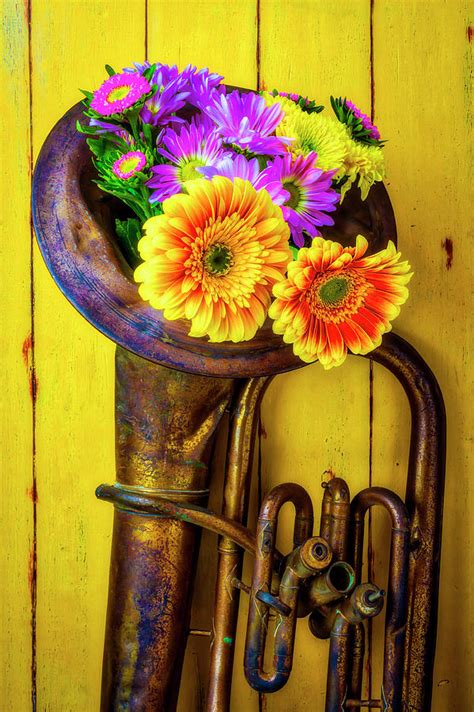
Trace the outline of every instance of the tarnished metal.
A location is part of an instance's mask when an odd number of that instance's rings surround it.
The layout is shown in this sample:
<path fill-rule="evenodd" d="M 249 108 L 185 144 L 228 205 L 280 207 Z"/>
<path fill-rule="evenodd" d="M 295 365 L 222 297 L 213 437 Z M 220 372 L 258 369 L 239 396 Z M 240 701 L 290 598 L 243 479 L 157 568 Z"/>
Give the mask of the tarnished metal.
<path fill-rule="evenodd" d="M 191 504 L 185 504 L 163 497 L 164 492 L 160 489 L 144 492 L 118 485 L 100 485 L 96 491 L 96 496 L 100 499 L 112 502 L 122 511 L 174 519 L 192 524 L 228 538 L 237 546 L 255 555 L 255 538 L 247 528 L 237 523 L 200 506 Z M 184 492 L 189 501 L 195 493 L 191 489 Z M 173 495 L 173 491 L 167 491 L 168 497 Z M 199 492 L 195 495 L 201 498 L 203 493 Z M 181 495 L 181 491 L 177 490 L 176 495 Z"/>
<path fill-rule="evenodd" d="M 316 577 L 311 581 L 304 594 L 309 606 L 310 611 L 340 599 L 349 594 L 355 586 L 356 580 L 354 569 L 347 562 L 337 561 L 332 564 L 322 575 Z"/>
<path fill-rule="evenodd" d="M 315 541 L 311 539 L 313 524 L 313 512 L 311 500 L 305 490 L 297 484 L 288 483 L 276 487 L 271 491 L 262 504 L 258 520 L 256 537 L 257 541 L 256 556 L 250 597 L 244 663 L 246 679 L 253 688 L 262 692 L 273 692 L 281 688 L 287 681 L 291 670 L 293 653 L 294 636 L 297 614 L 298 589 L 301 580 L 327 565 L 331 558 L 325 554 L 321 556 L 315 551 L 315 547 L 321 548 L 323 540 L 319 538 Z M 274 649 L 272 671 L 266 674 L 263 669 L 263 660 L 268 622 L 269 608 L 256 597 L 259 592 L 271 593 L 271 586 L 274 558 L 274 551 L 278 514 L 283 504 L 290 501 L 295 505 L 295 519 L 293 535 L 294 551 L 286 565 L 279 590 L 279 599 L 291 609 L 291 614 L 284 616 L 277 614 L 278 619 L 274 634 Z"/>
<path fill-rule="evenodd" d="M 348 534 L 350 522 L 350 494 L 348 484 L 342 479 L 337 477 L 323 484 L 324 491 L 320 527 L 320 533 L 328 542 L 334 555 L 334 559 L 338 561 L 346 561 L 348 552 Z"/>
<path fill-rule="evenodd" d="M 353 525 L 352 537 L 354 566 L 356 571 L 357 580 L 361 581 L 362 571 L 364 516 L 369 508 L 379 505 L 386 509 L 391 519 L 391 539 L 386 611 L 382 692 L 381 696 L 388 710 L 392 712 L 400 712 L 402 708 L 402 685 L 404 644 L 407 614 L 407 590 L 409 543 L 409 522 L 406 507 L 400 498 L 394 493 L 384 488 L 373 487 L 364 490 L 355 497 L 351 505 Z M 360 697 L 361 689 L 351 690 L 355 697 Z M 361 659 L 360 651 L 356 651 L 357 662 Z M 356 645 L 360 647 L 360 640 L 356 639 Z M 356 679 L 360 679 L 359 673 Z"/>
<path fill-rule="evenodd" d="M 189 621 L 193 579 L 199 542 L 199 529 L 186 521 L 146 515 L 135 511 L 117 507 L 115 511 L 103 671 L 102 711 L 125 709 L 135 712 L 170 711 L 175 709 Z M 129 487 L 136 498 L 153 496 L 153 487 L 172 496 L 172 490 L 188 507 L 194 503 L 206 504 L 209 481 L 208 469 L 216 428 L 231 398 L 234 385 L 231 379 L 214 379 L 186 374 L 149 363 L 118 347 L 116 362 L 116 417 L 117 477 L 125 493 Z"/>
<path fill-rule="evenodd" d="M 411 408 L 411 440 L 405 501 L 410 523 L 410 551 L 408 573 L 408 615 L 404 655 L 403 704 L 412 712 L 429 712 L 431 705 L 433 670 L 436 645 L 443 503 L 445 474 L 446 442 L 446 418 L 443 398 L 438 384 L 431 370 L 414 348 L 403 339 L 395 334 L 389 333 L 384 336 L 381 346 L 367 356 L 372 360 L 384 366 L 393 373 L 405 390 Z"/>
<path fill-rule="evenodd" d="M 243 555 L 239 547 L 230 538 L 221 538 L 218 545 L 218 559 L 213 621 L 213 636 L 211 646 L 207 701 L 207 712 L 229 712 L 239 600 L 239 588 L 231 583 L 241 577 Z M 246 524 L 252 459 L 260 402 L 270 381 L 267 377 L 242 382 L 233 402 L 231 410 L 229 447 L 227 456 L 225 485 L 224 490 L 223 515 L 236 522 Z"/>
<path fill-rule="evenodd" d="M 101 193 L 93 182 L 93 168 L 84 136 L 75 130 L 83 108 L 78 103 L 57 123 L 41 150 L 33 181 L 33 219 L 40 249 L 51 274 L 68 299 L 99 331 L 138 356 L 117 348 L 117 486 L 99 488 L 99 494 L 116 502 L 103 683 L 103 709 L 175 710 L 199 536 L 197 526 L 206 526 L 225 536 L 219 543 L 219 576 L 216 591 L 208 712 L 228 712 L 239 589 L 242 556 L 233 542 L 253 551 L 254 536 L 245 528 L 251 453 L 260 400 L 268 377 L 304 365 L 273 331 L 269 319 L 250 342 L 218 344 L 190 337 L 186 320 L 171 322 L 140 299 L 130 269 L 117 247 L 113 227 L 117 202 Z M 408 613 L 404 651 L 402 704 L 413 712 L 429 712 L 436 636 L 445 454 L 445 415 L 442 397 L 433 374 L 418 353 L 401 338 L 387 333 L 380 347 L 367 357 L 389 369 L 401 383 L 410 401 L 412 429 L 406 499 L 409 522 Z M 373 186 L 365 203 L 353 189 L 334 213 L 335 226 L 322 228 L 323 235 L 351 246 L 359 232 L 369 239 L 369 254 L 381 249 L 397 237 L 392 208 L 383 184 Z M 329 696 L 349 708 L 364 707 L 396 709 L 398 692 L 393 701 L 360 699 L 364 649 L 363 628 L 340 614 L 334 618 L 331 636 L 332 669 L 342 670 L 327 683 L 340 691 Z M 293 646 L 295 594 L 306 568 L 299 548 L 312 535 L 308 522 L 296 521 L 296 549 L 287 560 L 278 591 L 252 588 L 251 609 L 280 606 L 282 658 L 276 662 L 277 677 L 288 668 L 288 652 Z M 236 387 L 240 392 L 233 406 L 223 518 L 205 510 L 209 484 L 208 469 L 215 429 Z M 325 488 L 321 533 L 337 562 L 347 561 L 349 493 L 346 483 L 336 477 Z M 400 637 L 395 618 L 385 645 L 400 659 Z M 341 699 L 342 680 L 349 685 L 349 699 Z M 399 689 L 399 663 L 390 686 Z M 351 656 L 346 633 L 348 624 L 352 632 Z M 388 611 L 396 597 L 389 587 Z M 306 580 L 308 590 L 324 583 Z M 258 671 L 261 661 L 251 660 L 250 668 Z M 394 562 L 395 580 L 404 578 Z M 255 569 L 262 572 L 261 551 Z M 272 577 L 272 565 L 262 567 Z M 206 374 L 209 379 L 185 374 Z M 167 371 L 164 365 L 184 372 Z"/>
<path fill-rule="evenodd" d="M 347 698 L 350 663 L 351 626 L 361 624 L 363 620 L 379 614 L 383 605 L 383 593 L 377 586 L 370 584 L 361 584 L 356 587 L 350 597 L 330 610 L 325 619 L 320 622 L 330 628 L 330 643 L 328 667 L 325 712 L 339 712 L 344 709 Z M 314 618 L 311 625 L 315 624 Z"/>

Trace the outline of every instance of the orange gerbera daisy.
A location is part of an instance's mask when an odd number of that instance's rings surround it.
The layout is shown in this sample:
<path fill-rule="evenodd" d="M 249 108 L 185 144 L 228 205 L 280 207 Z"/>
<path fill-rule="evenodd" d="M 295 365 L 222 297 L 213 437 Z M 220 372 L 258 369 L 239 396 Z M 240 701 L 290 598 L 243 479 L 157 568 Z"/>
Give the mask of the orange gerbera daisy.
<path fill-rule="evenodd" d="M 408 262 L 399 262 L 400 255 L 391 241 L 387 248 L 371 256 L 363 257 L 369 244 L 365 238 L 359 234 L 355 247 L 344 248 L 338 243 L 318 237 L 314 238 L 311 247 L 299 249 L 298 259 L 288 266 L 288 279 L 274 285 L 273 292 L 276 297 L 268 313 L 274 320 L 273 329 L 275 333 L 282 334 L 285 342 L 293 344 L 294 353 L 307 363 L 318 359 L 325 369 L 340 365 L 346 358 L 348 349 L 356 354 L 365 354 L 380 345 L 383 334 L 391 329 L 390 321 L 396 317 L 408 296 L 407 284 L 412 276 Z"/>
<path fill-rule="evenodd" d="M 163 202 L 163 215 L 152 217 L 144 225 L 145 236 L 139 241 L 139 250 L 144 262 L 135 270 L 135 280 L 142 283 L 139 288 L 140 295 L 155 308 L 162 310 L 165 318 L 171 320 L 186 318 L 192 322 L 189 334 L 196 337 L 208 335 L 213 342 L 250 340 L 264 323 L 270 305 L 272 286 L 284 277 L 291 254 L 289 247 L 289 230 L 279 207 L 275 206 L 266 190 L 257 191 L 249 181 L 237 178 L 232 181 L 224 176 L 216 176 L 211 180 L 203 179 L 186 183 L 187 194 L 175 195 Z"/>

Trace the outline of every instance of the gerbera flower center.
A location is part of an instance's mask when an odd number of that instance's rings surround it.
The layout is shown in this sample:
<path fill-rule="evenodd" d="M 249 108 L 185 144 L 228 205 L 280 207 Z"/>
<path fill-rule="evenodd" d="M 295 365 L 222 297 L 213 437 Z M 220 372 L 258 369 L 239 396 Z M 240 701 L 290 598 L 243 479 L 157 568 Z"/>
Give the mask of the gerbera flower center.
<path fill-rule="evenodd" d="M 326 322 L 339 323 L 357 312 L 364 301 L 370 285 L 364 276 L 351 270 L 344 270 L 344 274 L 333 274 L 323 273 L 316 276 L 311 286 L 306 293 L 305 297 L 312 314 Z"/>
<path fill-rule="evenodd" d="M 205 165 L 205 163 L 197 159 L 187 162 L 181 169 L 181 181 L 184 182 L 190 180 L 194 180 L 199 178 L 203 178 L 203 175 L 195 168 Z"/>
<path fill-rule="evenodd" d="M 116 87 L 111 90 L 107 96 L 107 101 L 110 103 L 123 99 L 130 93 L 131 87 L 128 85 L 122 85 Z"/>
<path fill-rule="evenodd" d="M 349 292 L 351 286 L 349 280 L 343 277 L 337 277 L 330 279 L 319 288 L 319 297 L 324 305 L 329 306 L 335 305 L 343 299 Z"/>
<path fill-rule="evenodd" d="M 233 263 L 233 256 L 231 251 L 225 244 L 216 243 L 208 248 L 204 254 L 203 259 L 203 263 L 206 270 L 210 275 L 222 276 L 228 273 Z"/>
<path fill-rule="evenodd" d="M 289 192 L 290 196 L 284 205 L 293 209 L 297 208 L 300 202 L 301 196 L 301 191 L 299 187 L 295 183 L 291 181 L 285 182 L 284 180 L 283 185 L 284 189 Z"/>

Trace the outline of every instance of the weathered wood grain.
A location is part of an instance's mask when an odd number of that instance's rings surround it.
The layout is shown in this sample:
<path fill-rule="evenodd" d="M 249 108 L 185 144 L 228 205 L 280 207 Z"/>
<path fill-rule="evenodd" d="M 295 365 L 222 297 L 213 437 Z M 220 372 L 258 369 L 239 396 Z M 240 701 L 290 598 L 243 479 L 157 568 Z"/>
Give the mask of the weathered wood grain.
<path fill-rule="evenodd" d="M 472 674 L 473 604 L 471 573 L 473 561 L 472 534 L 474 507 L 472 478 L 469 466 L 472 461 L 472 325 L 472 182 L 473 178 L 472 141 L 472 47 L 469 30 L 473 20 L 473 3 L 438 0 L 429 3 L 406 0 L 402 3 L 375 0 L 374 23 L 375 117 L 384 135 L 390 139 L 386 146 L 389 187 L 397 219 L 400 249 L 412 264 L 414 275 L 410 286 L 411 296 L 393 328 L 414 344 L 437 375 L 446 403 L 448 430 L 447 464 L 441 571 L 439 629 L 433 691 L 433 712 L 471 710 L 474 698 Z M 400 389 L 391 377 L 376 369 L 374 389 L 374 415 L 373 462 L 374 480 L 403 494 L 408 452 L 409 413 Z M 383 531 L 376 527 L 374 541 L 383 541 Z M 375 694 L 379 683 L 374 677 Z M 380 634 L 374 642 L 380 644 Z"/>
<path fill-rule="evenodd" d="M 95 500 L 94 489 L 98 483 L 114 480 L 114 419 L 113 398 L 114 374 L 113 345 L 81 318 L 59 291 L 45 268 L 39 252 L 35 251 L 35 338 L 38 391 L 36 427 L 36 455 L 39 498 L 38 511 L 38 534 L 37 668 L 38 710 L 97 710 L 99 706 L 101 665 L 108 578 L 109 545 L 111 536 L 112 508 Z M 49 130 L 60 116 L 81 97 L 77 88 L 95 89 L 106 77 L 105 62 L 119 69 L 144 58 L 145 15 L 143 2 L 120 0 L 45 2 L 32 0 L 32 105 L 34 152 L 36 156 Z"/>
<path fill-rule="evenodd" d="M 369 113 L 373 94 L 376 123 L 390 140 L 385 148 L 390 192 L 397 218 L 400 248 L 415 269 L 410 298 L 394 328 L 417 347 L 437 374 L 446 399 L 448 415 L 448 463 L 441 585 L 441 608 L 433 712 L 462 712 L 472 706 L 473 602 L 468 571 L 472 565 L 473 489 L 469 479 L 472 410 L 469 394 L 470 384 L 472 232 L 470 217 L 472 157 L 472 4 L 466 0 L 342 0 L 338 4 L 314 0 L 241 0 L 229 4 L 221 0 L 69 0 L 3 0 L 2 130 L 1 213 L 3 271 L 1 287 L 2 389 L 2 542 L 0 706 L 25 712 L 32 708 L 32 642 L 36 642 L 37 710 L 93 712 L 98 708 L 112 510 L 93 498 L 95 484 L 114 480 L 113 346 L 76 314 L 56 288 L 35 249 L 32 303 L 29 208 L 30 142 L 35 156 L 52 125 L 79 98 L 78 87 L 93 88 L 101 82 L 105 62 L 119 68 L 144 58 L 183 65 L 189 62 L 223 73 L 229 83 L 299 91 L 326 103 L 330 93 L 349 96 Z M 342 368 L 326 373 L 317 365 L 275 379 L 263 405 L 261 444 L 261 488 L 264 494 L 279 481 L 298 480 L 309 490 L 319 511 L 321 481 L 336 474 L 348 478 L 353 494 L 371 482 L 403 493 L 406 473 L 409 417 L 403 394 L 393 378 L 375 366 L 371 392 L 368 363 L 352 357 Z M 305 622 L 299 622 L 293 674 L 284 691 L 260 700 L 244 681 L 242 666 L 245 601 L 238 630 L 232 710 L 320 710 L 323 704 L 327 647 L 310 636 Z M 207 638 L 190 638 L 180 700 L 180 712 L 201 710 L 206 684 Z M 192 623 L 195 628 L 208 628 L 212 598 L 215 537 L 205 535 Z M 373 519 L 373 563 L 377 583 L 384 584 L 386 525 L 378 514 Z M 374 625 L 371 681 L 374 696 L 380 683 L 381 624 Z M 32 636 L 31 574 L 35 529 L 37 538 L 37 605 Z M 288 547 L 291 512 L 283 511 L 279 546 Z M 38 485 L 35 524 L 33 509 L 33 466 Z M 37 376 L 35 415 L 29 390 Z M 255 511 L 259 494 L 256 480 L 252 505 Z M 33 465 L 33 424 L 35 420 L 36 459 Z M 222 450 L 215 475 L 222 476 Z M 252 561 L 245 563 L 247 581 Z M 29 39 L 31 46 L 31 107 Z M 370 392 L 374 414 L 370 421 Z"/>
<path fill-rule="evenodd" d="M 29 96 L 30 92 L 27 13 L 23 3 L 7 0 L 2 5 L 2 16 L 0 84 L 2 88 L 2 108 L 0 112 L 1 153 L 0 170 L 0 257 L 3 268 L 0 283 L 0 340 L 2 357 L 1 380 L 1 416 L 0 579 L 0 701 L 11 709 L 30 709 L 32 689 L 32 608 L 34 604 L 34 595 L 33 451 L 33 404 L 32 399 L 34 374 L 30 280 L 30 263 L 31 243 L 29 201 L 31 164 Z"/>

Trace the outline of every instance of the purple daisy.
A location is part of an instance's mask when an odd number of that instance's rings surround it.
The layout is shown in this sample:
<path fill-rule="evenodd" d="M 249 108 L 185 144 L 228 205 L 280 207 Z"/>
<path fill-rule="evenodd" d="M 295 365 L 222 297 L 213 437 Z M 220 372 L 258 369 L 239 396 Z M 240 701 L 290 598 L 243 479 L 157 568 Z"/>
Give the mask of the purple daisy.
<path fill-rule="evenodd" d="M 113 114 L 119 114 L 133 106 L 137 102 L 145 95 L 151 91 L 151 87 L 148 81 L 143 77 L 138 74 L 125 72 L 120 74 L 115 74 L 108 78 L 94 93 L 93 99 L 91 100 L 90 107 L 99 114 L 106 116 Z"/>
<path fill-rule="evenodd" d="M 170 129 L 165 132 L 162 139 L 165 148 L 157 148 L 158 153 L 168 160 L 173 165 L 159 165 L 152 168 L 153 176 L 145 185 L 155 189 L 150 195 L 150 202 L 160 202 L 173 195 L 182 192 L 185 182 L 203 177 L 198 167 L 215 165 L 226 155 L 222 149 L 222 140 L 215 131 L 210 133 L 206 129 L 204 124 L 193 123 L 182 126 L 179 133 Z"/>
<path fill-rule="evenodd" d="M 346 106 L 352 111 L 355 116 L 361 120 L 362 125 L 369 133 L 370 138 L 376 140 L 380 140 L 380 133 L 377 127 L 371 122 L 370 118 L 359 109 L 352 101 L 346 100 Z"/>
<path fill-rule="evenodd" d="M 272 179 L 272 176 L 266 175 L 260 169 L 258 159 L 254 158 L 249 160 L 244 156 L 240 154 L 232 156 L 228 156 L 219 161 L 215 166 L 202 167 L 197 169 L 201 174 L 210 179 L 216 175 L 224 176 L 232 180 L 239 178 L 247 180 L 254 186 L 256 190 L 266 189 L 275 204 L 281 205 L 287 197 L 287 193 L 283 188 L 281 181 Z"/>
<path fill-rule="evenodd" d="M 135 175 L 143 169 L 146 165 L 147 160 L 145 154 L 140 151 L 132 151 L 123 155 L 115 161 L 112 167 L 113 173 L 119 178 L 127 180 Z"/>
<path fill-rule="evenodd" d="M 206 68 L 197 71 L 197 67 L 189 65 L 184 71 L 189 70 L 188 83 L 190 93 L 187 102 L 198 108 L 202 109 L 210 103 L 213 97 L 225 92 L 225 86 L 220 84 L 224 77 L 216 73 L 212 73 Z"/>
<path fill-rule="evenodd" d="M 331 187 L 332 177 L 336 171 L 323 171 L 315 167 L 317 156 L 316 152 L 311 152 L 305 156 L 292 157 L 291 153 L 277 158 L 262 172 L 262 180 L 279 181 L 285 194 L 280 203 L 285 220 L 289 224 L 294 244 L 298 247 L 304 247 L 304 240 L 303 229 L 312 237 L 321 235 L 317 227 L 323 225 L 334 225 L 334 220 L 325 213 L 334 211 L 340 198 L 339 194 Z"/>
<path fill-rule="evenodd" d="M 168 65 L 157 63 L 150 81 L 151 85 L 157 87 L 155 94 L 146 101 L 140 113 L 141 118 L 143 122 L 154 126 L 168 124 L 171 120 L 182 124 L 183 120 L 171 115 L 185 106 L 191 92 L 190 88 L 186 86 L 189 78 L 190 70 L 179 71 L 176 65 Z M 125 69 L 126 74 L 136 72 L 142 73 L 152 66 L 149 62 L 141 63 L 135 63 L 134 68 Z"/>
<path fill-rule="evenodd" d="M 241 149 L 254 153 L 270 155 L 278 155 L 284 153 L 286 146 L 292 139 L 288 138 L 271 136 L 284 116 L 283 110 L 277 103 L 269 107 L 267 106 L 264 98 L 254 93 L 241 94 L 237 89 L 228 95 L 222 94 L 216 97 L 212 97 L 211 102 L 203 110 L 212 118 L 225 142 L 236 145 Z"/>

